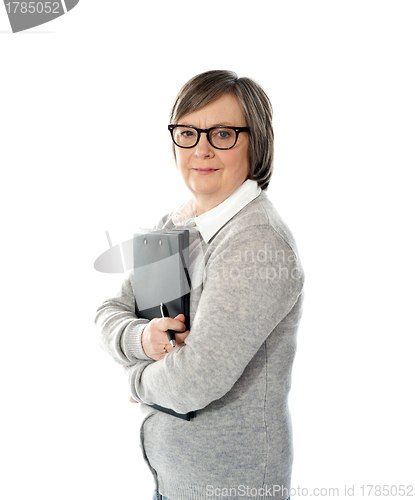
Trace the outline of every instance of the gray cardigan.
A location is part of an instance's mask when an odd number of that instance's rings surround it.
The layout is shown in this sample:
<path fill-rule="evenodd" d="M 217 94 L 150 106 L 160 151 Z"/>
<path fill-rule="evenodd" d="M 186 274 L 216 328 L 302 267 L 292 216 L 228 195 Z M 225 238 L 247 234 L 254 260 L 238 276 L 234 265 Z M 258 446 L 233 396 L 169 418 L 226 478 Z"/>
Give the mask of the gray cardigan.
<path fill-rule="evenodd" d="M 157 363 L 146 356 L 141 345 L 141 333 L 147 321 L 134 315 L 133 275 L 128 276 L 117 296 L 103 303 L 98 310 L 96 321 L 101 333 L 101 346 L 119 363 L 125 366 L 132 395 L 138 401 L 170 408 L 179 413 L 196 412 L 196 417 L 189 422 L 141 405 L 144 415 L 140 432 L 143 455 L 153 474 L 157 489 L 171 500 L 205 500 L 213 498 L 287 499 L 289 492 L 293 453 L 291 423 L 287 400 L 291 384 L 291 374 L 302 307 L 304 276 L 293 237 L 265 193 L 259 195 L 232 218 L 206 243 L 200 238 L 193 242 L 191 274 L 192 285 L 190 312 L 191 330 L 184 347 L 179 347 Z M 174 227 L 169 215 L 160 220 L 158 227 Z"/>

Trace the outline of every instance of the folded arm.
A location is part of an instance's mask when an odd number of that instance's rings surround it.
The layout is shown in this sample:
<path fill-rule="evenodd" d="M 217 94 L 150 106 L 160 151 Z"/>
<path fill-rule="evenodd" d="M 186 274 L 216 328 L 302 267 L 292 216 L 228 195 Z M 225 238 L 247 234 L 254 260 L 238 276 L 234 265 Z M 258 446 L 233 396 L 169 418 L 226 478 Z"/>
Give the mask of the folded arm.
<path fill-rule="evenodd" d="M 294 253 L 277 232 L 268 226 L 258 226 L 233 236 L 230 240 L 223 243 L 211 257 L 206 267 L 203 289 L 185 346 L 176 349 L 162 360 L 145 366 L 130 366 L 127 370 L 133 397 L 149 404 L 157 404 L 184 413 L 200 409 L 225 395 L 239 378 L 250 361 L 268 336 L 284 318 L 295 304 L 302 290 L 303 278 L 301 267 L 294 257 Z M 268 244 L 268 250 L 274 257 L 271 261 L 263 258 L 264 242 Z"/>

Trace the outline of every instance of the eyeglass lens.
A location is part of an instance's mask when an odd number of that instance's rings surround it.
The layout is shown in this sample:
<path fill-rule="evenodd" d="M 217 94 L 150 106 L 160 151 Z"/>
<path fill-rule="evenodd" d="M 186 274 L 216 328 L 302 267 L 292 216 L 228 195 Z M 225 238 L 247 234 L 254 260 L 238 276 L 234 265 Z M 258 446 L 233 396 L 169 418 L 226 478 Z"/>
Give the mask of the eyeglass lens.
<path fill-rule="evenodd" d="M 219 149 L 227 149 L 232 147 L 235 145 L 237 136 L 236 132 L 232 129 L 223 127 L 218 127 L 209 131 L 209 142 L 215 147 Z M 177 146 L 188 148 L 192 147 L 198 142 L 198 131 L 190 127 L 180 126 L 182 127 L 176 127 L 173 132 L 173 139 Z"/>

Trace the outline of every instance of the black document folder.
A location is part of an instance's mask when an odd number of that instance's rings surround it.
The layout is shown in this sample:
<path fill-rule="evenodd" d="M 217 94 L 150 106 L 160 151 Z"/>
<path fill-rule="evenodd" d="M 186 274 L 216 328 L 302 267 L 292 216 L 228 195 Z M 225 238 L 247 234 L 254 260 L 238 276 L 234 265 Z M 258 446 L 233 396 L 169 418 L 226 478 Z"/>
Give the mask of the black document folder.
<path fill-rule="evenodd" d="M 134 235 L 133 245 L 134 267 L 134 287 L 136 316 L 150 320 L 161 317 L 160 304 L 164 303 L 168 309 L 170 317 L 174 318 L 179 314 L 185 314 L 186 329 L 190 329 L 190 295 L 191 285 L 188 271 L 189 249 L 189 230 L 178 228 L 166 230 L 146 230 Z M 149 405 L 161 411 L 183 419 L 189 420 L 195 413 L 181 414 L 177 413 L 170 409 L 161 407 L 157 405 Z"/>

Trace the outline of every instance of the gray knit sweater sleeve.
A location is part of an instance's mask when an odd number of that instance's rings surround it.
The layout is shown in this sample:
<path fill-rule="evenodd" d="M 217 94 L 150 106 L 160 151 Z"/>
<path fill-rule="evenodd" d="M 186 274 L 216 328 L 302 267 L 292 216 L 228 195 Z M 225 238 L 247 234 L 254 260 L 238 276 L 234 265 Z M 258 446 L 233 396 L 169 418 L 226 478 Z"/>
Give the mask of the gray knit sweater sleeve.
<path fill-rule="evenodd" d="M 100 333 L 100 345 L 115 361 L 125 366 L 135 365 L 138 360 L 154 361 L 151 358 L 147 357 L 143 350 L 141 342 L 141 334 L 148 321 L 135 315 L 135 303 L 132 280 L 133 280 L 133 270 L 124 281 L 121 288 L 117 294 L 110 299 L 105 301 L 98 309 L 96 314 L 95 323 Z"/>
<path fill-rule="evenodd" d="M 128 373 L 132 395 L 138 400 L 171 408 L 180 414 L 203 408 L 222 397 L 232 388 L 260 347 L 275 328 L 293 308 L 302 290 L 302 270 L 297 265 L 295 254 L 285 239 L 268 223 L 246 227 L 235 226 L 234 230 L 221 232 L 208 249 L 202 291 L 185 346 L 177 348 L 162 360 L 143 367 L 142 363 L 130 366 Z"/>

